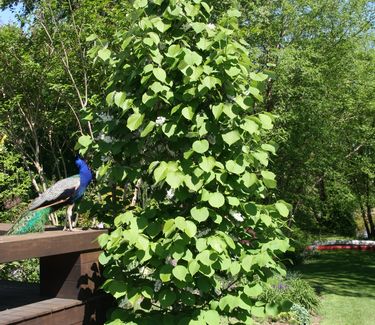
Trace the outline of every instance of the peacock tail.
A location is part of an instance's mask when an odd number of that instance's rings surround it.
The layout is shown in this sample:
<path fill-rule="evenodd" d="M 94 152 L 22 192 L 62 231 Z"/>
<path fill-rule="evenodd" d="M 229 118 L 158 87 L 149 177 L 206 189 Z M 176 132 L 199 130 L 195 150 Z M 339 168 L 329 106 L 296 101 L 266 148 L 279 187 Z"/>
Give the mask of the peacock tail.
<path fill-rule="evenodd" d="M 53 207 L 46 207 L 37 210 L 25 212 L 14 224 L 11 229 L 7 233 L 7 235 L 15 235 L 36 232 L 40 232 L 44 231 L 44 225 L 47 223 L 49 214 L 53 211 Z"/>

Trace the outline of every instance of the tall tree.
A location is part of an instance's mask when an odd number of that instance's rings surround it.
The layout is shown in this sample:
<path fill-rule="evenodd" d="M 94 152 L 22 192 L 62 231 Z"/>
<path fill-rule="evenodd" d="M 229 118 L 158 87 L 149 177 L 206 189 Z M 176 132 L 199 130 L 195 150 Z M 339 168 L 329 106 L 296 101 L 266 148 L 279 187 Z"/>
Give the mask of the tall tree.
<path fill-rule="evenodd" d="M 106 103 L 97 106 L 94 112 L 94 138 L 87 135 L 80 137 L 81 152 L 94 152 L 94 164 L 99 170 L 100 181 L 108 188 L 112 188 L 112 196 L 103 196 L 102 205 L 109 210 L 108 202 L 112 204 L 115 217 L 107 220 L 116 228 L 111 234 L 98 238 L 105 251 L 100 257 L 107 280 L 103 288 L 118 300 L 118 308 L 111 314 L 111 322 L 139 323 L 168 322 L 175 324 L 196 323 L 220 323 L 221 317 L 249 323 L 253 316 L 276 313 L 281 306 L 267 305 L 259 299 L 262 289 L 261 283 L 274 274 L 286 274 L 277 257 L 290 246 L 281 229 L 289 212 L 287 204 L 272 197 L 270 193 L 276 185 L 275 176 L 267 167 L 276 148 L 266 140 L 273 126 L 273 115 L 265 113 L 254 113 L 254 104 L 262 99 L 260 92 L 267 78 L 266 74 L 254 72 L 246 41 L 239 36 L 238 18 L 242 15 L 236 8 L 213 11 L 214 2 L 183 0 L 146 1 L 138 0 L 133 3 L 131 30 L 118 31 L 108 45 L 96 36 L 90 38 L 93 43 L 93 58 L 97 64 L 104 64 L 108 77 Z"/>

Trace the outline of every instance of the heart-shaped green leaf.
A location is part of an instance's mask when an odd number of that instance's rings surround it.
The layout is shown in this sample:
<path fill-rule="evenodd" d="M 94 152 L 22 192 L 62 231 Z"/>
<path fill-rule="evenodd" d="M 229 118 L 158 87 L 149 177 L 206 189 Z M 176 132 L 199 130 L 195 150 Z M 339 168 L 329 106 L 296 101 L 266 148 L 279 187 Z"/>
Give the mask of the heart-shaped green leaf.
<path fill-rule="evenodd" d="M 193 143 L 192 148 L 195 152 L 199 153 L 203 154 L 202 153 L 206 152 L 209 148 L 209 144 L 207 140 L 203 139 L 204 140 L 197 140 Z"/>

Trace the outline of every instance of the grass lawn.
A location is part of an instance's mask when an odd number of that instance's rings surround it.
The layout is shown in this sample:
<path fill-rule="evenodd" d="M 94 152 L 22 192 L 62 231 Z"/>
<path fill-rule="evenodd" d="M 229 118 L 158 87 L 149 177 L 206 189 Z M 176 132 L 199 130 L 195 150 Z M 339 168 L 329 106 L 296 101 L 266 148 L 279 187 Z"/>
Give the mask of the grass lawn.
<path fill-rule="evenodd" d="M 341 250 L 343 251 L 333 251 L 319 252 L 317 256 L 305 261 L 305 263 L 293 269 L 301 273 L 302 277 L 309 281 L 312 286 L 319 292 L 322 297 L 322 301 L 320 311 L 321 321 L 321 325 L 375 325 L 375 252 L 366 252 Z"/>

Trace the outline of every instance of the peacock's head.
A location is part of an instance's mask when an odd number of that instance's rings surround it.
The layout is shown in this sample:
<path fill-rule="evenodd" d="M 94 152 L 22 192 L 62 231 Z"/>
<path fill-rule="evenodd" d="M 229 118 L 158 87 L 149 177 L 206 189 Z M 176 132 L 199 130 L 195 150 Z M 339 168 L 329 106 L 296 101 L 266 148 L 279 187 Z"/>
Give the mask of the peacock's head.
<path fill-rule="evenodd" d="M 75 158 L 75 164 L 79 171 L 80 177 L 81 177 L 81 181 L 84 180 L 86 184 L 90 183 L 93 178 L 93 174 L 89 166 L 86 162 L 82 156 L 78 155 Z"/>
<path fill-rule="evenodd" d="M 81 168 L 83 162 L 85 161 L 83 159 L 78 153 L 75 157 L 75 164 L 78 169 L 80 169 L 80 166 Z"/>
<path fill-rule="evenodd" d="M 75 163 L 76 167 L 80 170 L 83 168 L 88 168 L 88 165 L 81 155 L 77 154 L 79 155 L 76 155 L 75 159 Z"/>

